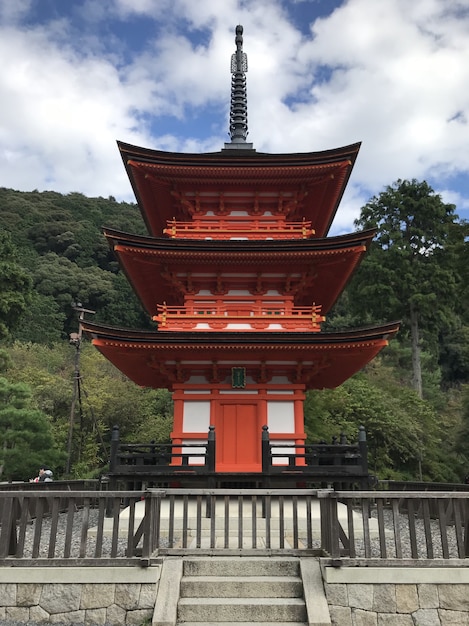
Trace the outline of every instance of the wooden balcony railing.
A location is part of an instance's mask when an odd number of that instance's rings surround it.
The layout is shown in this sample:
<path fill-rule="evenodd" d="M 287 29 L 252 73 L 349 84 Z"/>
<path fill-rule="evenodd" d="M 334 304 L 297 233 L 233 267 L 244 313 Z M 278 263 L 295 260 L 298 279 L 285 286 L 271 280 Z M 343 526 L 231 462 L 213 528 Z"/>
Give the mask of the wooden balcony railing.
<path fill-rule="evenodd" d="M 271 480 L 275 478 L 286 477 L 297 477 L 300 482 L 314 483 L 333 486 L 337 488 L 348 489 L 359 487 L 362 491 L 370 488 L 375 479 L 369 475 L 366 433 L 363 426 L 359 428 L 357 443 L 348 442 L 346 436 L 342 435 L 331 443 L 305 443 L 301 444 L 287 443 L 278 443 L 270 440 L 268 427 L 264 425 L 262 435 L 262 466 L 263 474 Z"/>
<path fill-rule="evenodd" d="M 260 239 L 304 239 L 312 237 L 315 231 L 311 226 L 311 221 L 287 222 L 281 218 L 277 219 L 267 216 L 262 219 L 258 217 L 250 219 L 240 216 L 233 216 L 228 219 L 195 219 L 191 221 L 183 221 L 169 220 L 163 232 L 172 238 L 225 240 L 233 238 Z"/>
<path fill-rule="evenodd" d="M 215 331 L 224 330 L 239 330 L 239 324 L 243 324 L 243 330 L 250 331 L 256 331 L 266 329 L 274 331 L 304 331 L 319 332 L 321 323 L 325 321 L 325 317 L 320 314 L 321 310 L 321 305 L 313 305 L 309 307 L 272 308 L 252 307 L 251 311 L 241 307 L 236 311 L 225 310 L 222 304 L 215 306 L 202 306 L 187 307 L 169 306 L 165 304 L 158 305 L 157 310 L 158 314 L 152 318 L 158 323 L 158 329 L 171 331 L 178 330 L 187 330 L 199 328 L 203 325 L 203 329 Z"/>

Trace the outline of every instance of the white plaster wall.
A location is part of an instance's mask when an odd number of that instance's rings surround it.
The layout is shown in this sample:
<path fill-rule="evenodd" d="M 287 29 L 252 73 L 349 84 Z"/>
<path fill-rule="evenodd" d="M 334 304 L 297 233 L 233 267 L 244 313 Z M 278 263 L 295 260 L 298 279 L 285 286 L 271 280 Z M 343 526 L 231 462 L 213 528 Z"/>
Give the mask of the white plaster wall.
<path fill-rule="evenodd" d="M 210 424 L 210 401 L 194 401 L 184 400 L 183 411 L 183 430 L 185 433 L 192 432 L 207 432 Z"/>
<path fill-rule="evenodd" d="M 294 401 L 268 401 L 267 403 L 267 422 L 270 433 L 295 433 L 294 422 Z"/>

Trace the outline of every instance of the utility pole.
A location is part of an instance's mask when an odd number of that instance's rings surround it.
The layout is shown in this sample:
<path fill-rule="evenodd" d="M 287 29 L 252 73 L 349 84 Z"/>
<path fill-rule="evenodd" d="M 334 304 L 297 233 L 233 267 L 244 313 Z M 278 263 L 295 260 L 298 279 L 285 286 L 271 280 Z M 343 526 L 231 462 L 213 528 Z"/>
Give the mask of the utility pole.
<path fill-rule="evenodd" d="M 72 307 L 79 315 L 79 320 L 78 333 L 70 333 L 69 337 L 69 341 L 71 345 L 75 346 L 74 370 L 73 385 L 73 393 L 70 414 L 67 453 L 66 474 L 69 475 L 71 470 L 72 460 L 73 436 L 75 417 L 75 413 L 77 398 L 81 403 L 80 378 L 80 350 L 82 338 L 82 327 L 81 323 L 84 319 L 85 313 L 95 314 L 95 311 L 84 308 L 80 302 L 72 303 Z"/>

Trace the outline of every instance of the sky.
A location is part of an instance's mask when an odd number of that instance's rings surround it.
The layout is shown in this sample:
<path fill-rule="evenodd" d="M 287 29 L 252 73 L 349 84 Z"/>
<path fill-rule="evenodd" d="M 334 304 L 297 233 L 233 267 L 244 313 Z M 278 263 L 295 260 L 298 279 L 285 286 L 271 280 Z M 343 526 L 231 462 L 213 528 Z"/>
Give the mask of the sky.
<path fill-rule="evenodd" d="M 79 192 L 87 196 L 115 197 L 118 201 L 136 201 L 116 145 L 117 140 L 147 148 L 180 152 L 211 152 L 221 150 L 227 141 L 230 98 L 230 60 L 235 48 L 235 25 L 244 25 L 244 50 L 248 58 L 247 84 L 249 141 L 257 151 L 272 153 L 315 152 L 362 142 L 360 152 L 330 235 L 352 232 L 362 205 L 399 179 L 427 181 L 445 202 L 455 204 L 458 217 L 469 220 L 469 0 L 0 0 L 0 186 L 24 191 L 51 190 L 62 193 Z"/>

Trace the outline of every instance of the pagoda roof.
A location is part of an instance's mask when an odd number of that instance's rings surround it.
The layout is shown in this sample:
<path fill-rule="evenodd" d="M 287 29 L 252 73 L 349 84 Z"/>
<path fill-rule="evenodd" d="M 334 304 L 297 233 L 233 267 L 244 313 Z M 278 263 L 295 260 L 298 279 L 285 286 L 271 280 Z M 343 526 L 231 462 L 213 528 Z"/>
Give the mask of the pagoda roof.
<path fill-rule="evenodd" d="M 156 331 L 134 331 L 82 321 L 82 329 L 100 352 L 131 380 L 143 387 L 172 389 L 173 384 L 187 382 L 191 375 L 202 375 L 216 383 L 228 377 L 232 367 L 244 366 L 248 375 L 268 380 L 268 376 L 287 376 L 292 383 L 305 385 L 305 389 L 320 389 L 337 387 L 362 368 L 384 347 L 399 328 L 399 322 L 342 332 L 324 333 L 301 333 L 295 332 L 277 333 L 261 332 L 254 334 L 219 332 L 210 333 L 188 332 L 160 333 Z"/>
<path fill-rule="evenodd" d="M 318 238 L 326 236 L 337 210 L 358 154 L 360 143 L 335 149 L 316 152 L 287 154 L 272 154 L 260 153 L 254 150 L 223 150 L 219 152 L 201 154 L 175 153 L 143 148 L 118 142 L 120 152 L 144 220 L 151 235 L 160 236 L 170 219 L 188 219 L 194 211 L 217 211 L 222 204 L 225 211 L 245 210 L 249 213 L 263 212 L 282 213 L 290 220 L 310 220 Z"/>
<path fill-rule="evenodd" d="M 284 293 L 293 293 L 295 304 L 299 306 L 308 306 L 313 302 L 321 306 L 322 314 L 326 314 L 336 301 L 366 252 L 376 231 L 372 229 L 346 235 L 317 239 L 279 240 L 224 240 L 191 240 L 156 238 L 129 234 L 105 227 L 104 233 L 128 279 L 149 315 L 155 315 L 156 304 L 165 302 L 169 305 L 183 305 L 184 295 L 197 287 L 203 290 L 229 274 L 227 281 L 232 289 L 258 289 L 263 286 L 267 289 L 283 289 Z"/>

